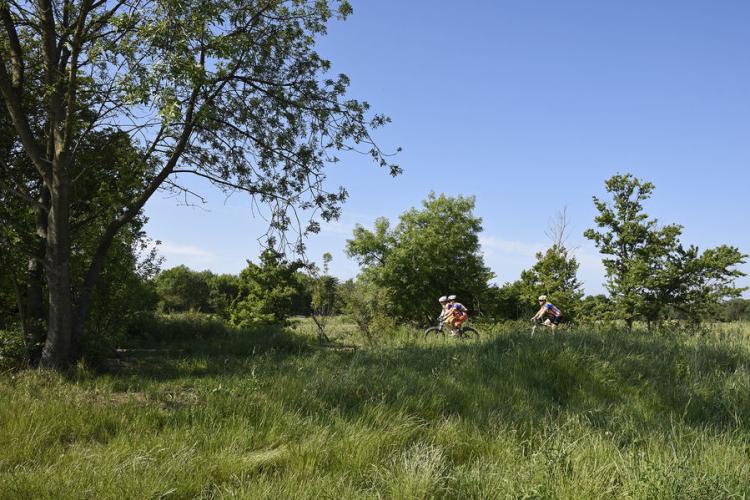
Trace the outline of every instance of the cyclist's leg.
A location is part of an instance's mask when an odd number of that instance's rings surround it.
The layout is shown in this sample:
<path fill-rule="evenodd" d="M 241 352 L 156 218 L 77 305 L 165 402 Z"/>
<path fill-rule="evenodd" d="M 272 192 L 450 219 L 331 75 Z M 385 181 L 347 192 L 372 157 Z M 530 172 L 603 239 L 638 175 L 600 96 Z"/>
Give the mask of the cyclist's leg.
<path fill-rule="evenodd" d="M 560 325 L 560 318 L 558 317 L 554 317 L 547 320 L 549 323 L 548 327 L 549 326 L 554 332 Z"/>
<path fill-rule="evenodd" d="M 454 319 L 456 329 L 457 328 L 460 329 L 465 321 L 467 321 L 468 317 L 468 315 L 464 313 L 459 316 L 455 317 L 455 321 Z"/>

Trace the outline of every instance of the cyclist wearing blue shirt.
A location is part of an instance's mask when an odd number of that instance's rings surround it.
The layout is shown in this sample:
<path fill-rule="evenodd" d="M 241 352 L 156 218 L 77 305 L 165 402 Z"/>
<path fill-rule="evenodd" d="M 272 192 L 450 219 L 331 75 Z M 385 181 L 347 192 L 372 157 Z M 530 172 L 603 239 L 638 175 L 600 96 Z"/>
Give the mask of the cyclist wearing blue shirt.
<path fill-rule="evenodd" d="M 538 298 L 538 300 L 540 307 L 539 311 L 532 317 L 531 321 L 541 321 L 544 316 L 548 316 L 542 324 L 551 328 L 554 329 L 560 324 L 563 315 L 560 309 L 547 300 L 547 295 L 543 295 Z"/>

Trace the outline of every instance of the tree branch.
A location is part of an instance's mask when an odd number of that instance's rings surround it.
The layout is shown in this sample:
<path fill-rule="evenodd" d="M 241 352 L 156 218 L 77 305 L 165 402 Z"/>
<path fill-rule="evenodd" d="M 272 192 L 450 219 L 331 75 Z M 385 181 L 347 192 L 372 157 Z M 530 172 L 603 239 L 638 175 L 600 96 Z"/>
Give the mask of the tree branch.
<path fill-rule="evenodd" d="M 8 37 L 11 52 L 12 86 L 20 93 L 23 83 L 24 71 L 23 54 L 19 38 L 10 12 L 6 3 L 0 3 L 0 17 L 2 17 L 3 24 Z"/>

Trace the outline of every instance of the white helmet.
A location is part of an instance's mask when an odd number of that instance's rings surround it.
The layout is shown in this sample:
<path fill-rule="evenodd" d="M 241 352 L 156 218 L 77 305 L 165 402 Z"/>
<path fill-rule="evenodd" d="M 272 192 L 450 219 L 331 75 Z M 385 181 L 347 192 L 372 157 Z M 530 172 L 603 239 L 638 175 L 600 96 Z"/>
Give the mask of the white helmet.
<path fill-rule="evenodd" d="M 547 297 L 546 295 L 542 295 L 538 297 L 538 301 L 542 301 L 546 302 L 547 301 Z"/>
<path fill-rule="evenodd" d="M 456 295 L 450 295 L 446 298 L 450 301 L 455 301 L 457 297 Z"/>
<path fill-rule="evenodd" d="M 437 300 L 441 303 L 447 302 L 449 300 L 448 297 L 444 296 L 442 296 Z"/>

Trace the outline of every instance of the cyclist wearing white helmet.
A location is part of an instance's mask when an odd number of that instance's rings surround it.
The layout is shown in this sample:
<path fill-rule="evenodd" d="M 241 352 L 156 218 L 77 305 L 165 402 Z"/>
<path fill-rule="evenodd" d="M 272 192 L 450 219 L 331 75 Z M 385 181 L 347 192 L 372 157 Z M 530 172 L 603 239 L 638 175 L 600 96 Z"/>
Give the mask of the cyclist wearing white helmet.
<path fill-rule="evenodd" d="M 450 307 L 449 298 L 446 296 L 441 296 L 438 300 L 441 305 L 441 312 L 438 317 L 438 321 L 444 321 L 449 315 L 450 311 Z"/>
<path fill-rule="evenodd" d="M 538 302 L 540 307 L 539 311 L 531 318 L 531 321 L 541 321 L 544 316 L 548 316 L 542 324 L 551 328 L 554 330 L 560 323 L 563 315 L 560 309 L 550 302 L 545 294 L 538 297 Z"/>
<path fill-rule="evenodd" d="M 462 304 L 456 301 L 457 298 L 454 294 L 447 297 L 449 304 L 449 315 L 446 322 L 451 327 L 453 336 L 457 335 L 457 331 L 468 318 L 468 309 Z"/>

